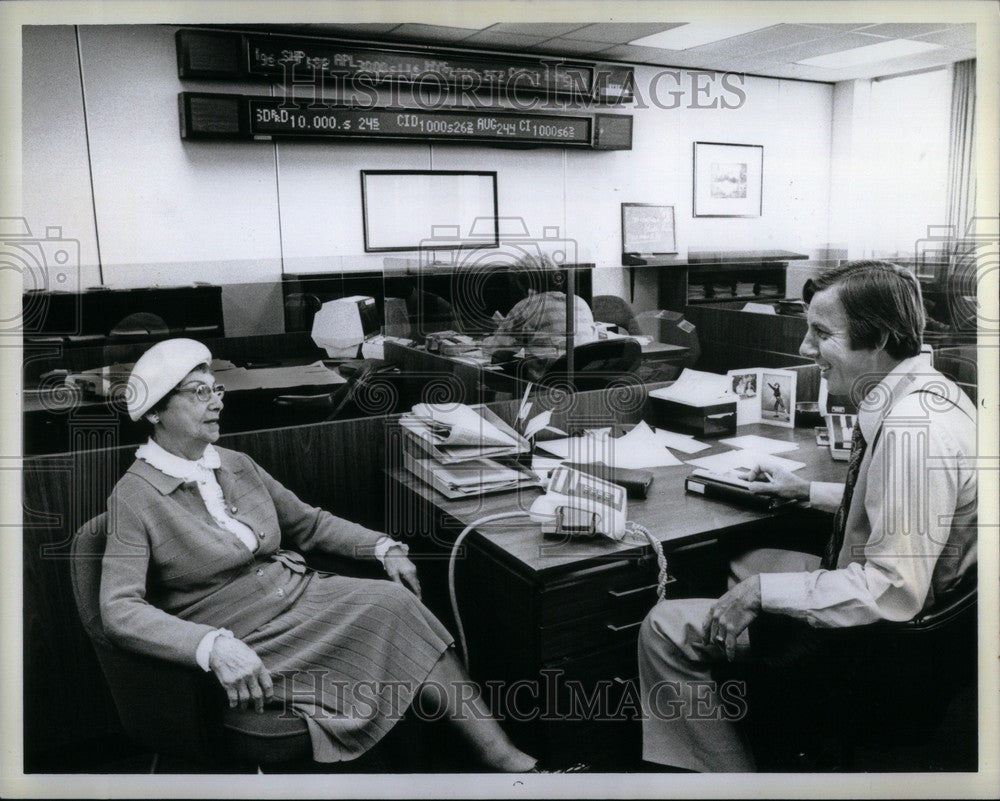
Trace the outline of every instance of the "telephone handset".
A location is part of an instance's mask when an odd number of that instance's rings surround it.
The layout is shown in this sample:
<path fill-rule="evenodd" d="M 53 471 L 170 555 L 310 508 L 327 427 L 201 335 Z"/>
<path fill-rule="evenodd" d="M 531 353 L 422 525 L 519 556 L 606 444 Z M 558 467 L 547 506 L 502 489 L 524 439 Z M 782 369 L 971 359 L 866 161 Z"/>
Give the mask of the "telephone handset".
<path fill-rule="evenodd" d="M 552 472 L 546 494 L 536 499 L 530 509 L 531 519 L 541 523 L 543 534 L 561 537 L 591 537 L 602 535 L 615 540 L 622 540 L 626 533 L 626 491 L 623 487 L 571 468 L 561 465 Z"/>

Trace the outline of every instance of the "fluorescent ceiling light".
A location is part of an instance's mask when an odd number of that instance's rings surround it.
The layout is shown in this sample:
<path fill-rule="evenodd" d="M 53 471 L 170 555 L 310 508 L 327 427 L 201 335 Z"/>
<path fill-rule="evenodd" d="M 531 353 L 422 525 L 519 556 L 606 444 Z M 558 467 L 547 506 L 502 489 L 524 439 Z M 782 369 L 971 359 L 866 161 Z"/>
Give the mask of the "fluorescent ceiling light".
<path fill-rule="evenodd" d="M 903 39 L 897 39 L 805 59 L 795 62 L 796 64 L 834 69 L 863 65 L 900 57 L 914 55 L 939 49 L 942 45 Z"/>
<path fill-rule="evenodd" d="M 756 30 L 771 27 L 773 25 L 762 25 L 758 23 L 745 24 L 687 23 L 675 28 L 631 41 L 627 44 L 661 48 L 672 50 L 683 50 L 726 39 Z"/>

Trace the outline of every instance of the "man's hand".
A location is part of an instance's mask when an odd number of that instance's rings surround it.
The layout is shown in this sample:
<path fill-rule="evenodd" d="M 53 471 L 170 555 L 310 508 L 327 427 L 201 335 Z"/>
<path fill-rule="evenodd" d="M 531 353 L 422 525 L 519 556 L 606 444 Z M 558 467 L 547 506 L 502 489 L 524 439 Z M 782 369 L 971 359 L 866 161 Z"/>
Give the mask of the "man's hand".
<path fill-rule="evenodd" d="M 273 687 L 270 674 L 257 655 L 252 649 L 240 640 L 232 637 L 216 637 L 209 658 L 209 665 L 228 696 L 230 708 L 236 708 L 237 704 L 246 709 L 252 704 L 257 713 L 262 713 L 264 701 L 270 701 L 273 697 Z"/>
<path fill-rule="evenodd" d="M 750 469 L 746 480 L 750 482 L 749 490 L 754 493 L 771 495 L 803 501 L 809 501 L 809 482 L 782 468 L 762 461 Z"/>
<path fill-rule="evenodd" d="M 421 598 L 421 591 L 415 565 L 410 561 L 401 548 L 393 547 L 386 552 L 384 559 L 384 568 L 391 579 L 407 588 L 415 594 L 417 598 Z"/>
<path fill-rule="evenodd" d="M 737 638 L 761 612 L 761 595 L 759 575 L 754 575 L 738 584 L 715 602 L 710 609 L 704 625 L 704 641 L 707 646 L 715 646 L 725 651 L 727 659 L 731 661 L 735 658 Z"/>

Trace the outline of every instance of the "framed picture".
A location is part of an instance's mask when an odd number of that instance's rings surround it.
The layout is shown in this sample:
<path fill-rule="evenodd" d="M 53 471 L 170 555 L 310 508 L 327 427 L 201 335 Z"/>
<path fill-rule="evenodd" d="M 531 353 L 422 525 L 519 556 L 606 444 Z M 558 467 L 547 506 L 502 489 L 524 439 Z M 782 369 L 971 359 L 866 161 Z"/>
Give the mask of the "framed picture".
<path fill-rule="evenodd" d="M 693 213 L 695 217 L 759 217 L 762 213 L 762 178 L 763 146 L 755 145 L 694 142 Z"/>
<path fill-rule="evenodd" d="M 756 367 L 730 370 L 727 375 L 731 383 L 729 391 L 737 400 L 737 425 L 761 423 L 786 427 L 794 427 L 794 414 L 796 399 L 797 373 L 793 371 Z"/>
<path fill-rule="evenodd" d="M 794 427 L 794 416 L 796 400 L 796 373 L 791 371 L 773 370 L 763 370 L 759 395 L 761 423 L 776 425 L 790 428 Z"/>

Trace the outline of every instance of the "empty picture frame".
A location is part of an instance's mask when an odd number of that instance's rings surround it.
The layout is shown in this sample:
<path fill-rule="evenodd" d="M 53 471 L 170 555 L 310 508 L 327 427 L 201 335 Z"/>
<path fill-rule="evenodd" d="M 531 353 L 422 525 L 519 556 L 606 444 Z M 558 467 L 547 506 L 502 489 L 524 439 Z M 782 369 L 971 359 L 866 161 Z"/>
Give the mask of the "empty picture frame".
<path fill-rule="evenodd" d="M 364 241 L 364 252 L 443 250 L 499 247 L 499 236 L 497 213 L 497 173 L 493 171 L 361 170 L 361 179 Z"/>
<path fill-rule="evenodd" d="M 763 146 L 755 145 L 701 142 L 695 142 L 693 162 L 693 213 L 695 217 L 759 217 L 762 213 L 762 176 Z"/>

